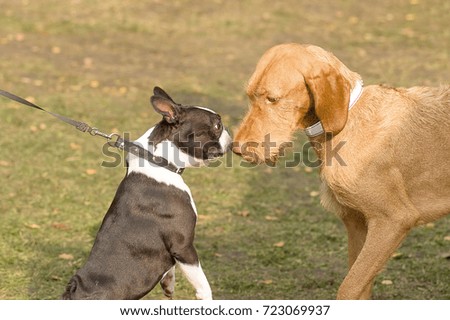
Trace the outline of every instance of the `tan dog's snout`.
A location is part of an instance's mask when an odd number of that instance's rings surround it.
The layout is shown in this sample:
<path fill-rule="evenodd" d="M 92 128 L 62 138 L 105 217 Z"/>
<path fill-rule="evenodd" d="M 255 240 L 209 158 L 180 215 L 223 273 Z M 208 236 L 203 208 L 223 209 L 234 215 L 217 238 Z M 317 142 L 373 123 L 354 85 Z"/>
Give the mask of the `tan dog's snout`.
<path fill-rule="evenodd" d="M 259 128 L 259 130 L 255 130 L 252 132 L 258 132 L 258 135 L 248 135 L 249 130 L 240 130 L 235 136 L 233 143 L 232 151 L 236 154 L 240 156 L 245 160 L 252 163 L 265 163 L 273 166 L 276 162 L 278 157 L 279 149 L 278 143 L 273 135 L 269 132 L 261 131 L 262 126 L 256 125 L 251 121 L 249 121 L 249 128 Z"/>
<path fill-rule="evenodd" d="M 237 155 L 241 156 L 242 157 L 247 161 L 253 163 L 259 163 L 264 161 L 264 157 L 262 155 L 258 155 L 258 153 L 257 149 L 259 145 L 259 143 L 254 141 L 245 141 L 235 140 L 233 143 L 232 151 Z"/>

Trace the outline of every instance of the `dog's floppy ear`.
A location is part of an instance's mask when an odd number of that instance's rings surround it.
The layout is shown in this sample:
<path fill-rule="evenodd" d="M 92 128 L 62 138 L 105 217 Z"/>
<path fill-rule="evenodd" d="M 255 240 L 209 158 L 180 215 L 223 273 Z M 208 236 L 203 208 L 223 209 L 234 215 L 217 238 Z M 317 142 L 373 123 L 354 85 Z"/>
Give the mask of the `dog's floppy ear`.
<path fill-rule="evenodd" d="M 325 132 L 335 135 L 339 133 L 344 127 L 347 121 L 351 87 L 349 79 L 343 73 L 351 72 L 332 54 L 318 47 L 311 46 L 307 49 L 311 53 L 311 58 L 307 59 L 307 63 L 302 68 L 307 88 L 312 96 L 316 115 L 321 122 Z"/>
<path fill-rule="evenodd" d="M 317 66 L 312 68 L 314 71 L 305 77 L 306 84 L 313 96 L 315 112 L 321 122 L 325 132 L 335 135 L 339 133 L 344 127 L 347 121 L 349 100 L 350 100 L 350 85 L 332 66 L 325 66 L 322 68 Z"/>
<path fill-rule="evenodd" d="M 150 99 L 152 105 L 156 112 L 160 113 L 163 117 L 166 122 L 170 123 L 174 123 L 178 121 L 179 111 L 180 113 L 180 108 L 165 91 L 158 87 L 154 87 L 154 95 Z"/>

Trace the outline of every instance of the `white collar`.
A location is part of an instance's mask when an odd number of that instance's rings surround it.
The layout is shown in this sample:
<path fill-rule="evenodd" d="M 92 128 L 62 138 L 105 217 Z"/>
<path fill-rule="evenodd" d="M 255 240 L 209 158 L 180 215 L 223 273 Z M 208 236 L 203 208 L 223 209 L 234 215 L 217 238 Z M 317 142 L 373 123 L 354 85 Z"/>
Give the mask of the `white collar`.
<path fill-rule="evenodd" d="M 352 90 L 350 95 L 350 99 L 348 109 L 349 110 L 352 108 L 357 101 L 361 95 L 363 90 L 363 81 L 361 80 L 357 80 L 355 86 Z M 324 133 L 325 132 L 322 125 L 320 121 L 310 126 L 305 129 L 305 132 L 308 137 L 315 137 Z"/>

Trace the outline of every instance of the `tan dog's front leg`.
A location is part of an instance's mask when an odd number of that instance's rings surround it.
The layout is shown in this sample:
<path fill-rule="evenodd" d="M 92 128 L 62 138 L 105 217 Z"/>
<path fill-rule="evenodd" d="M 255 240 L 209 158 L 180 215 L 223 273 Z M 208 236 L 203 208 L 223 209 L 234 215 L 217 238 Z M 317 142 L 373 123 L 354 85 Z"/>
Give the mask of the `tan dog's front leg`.
<path fill-rule="evenodd" d="M 367 234 L 367 226 L 366 221 L 362 213 L 353 210 L 349 210 L 343 217 L 343 221 L 346 227 L 348 236 L 348 265 L 349 271 L 355 262 L 361 251 L 365 243 Z M 373 284 L 373 280 L 366 288 L 360 298 L 361 299 L 370 299 Z"/>
<path fill-rule="evenodd" d="M 409 229 L 393 221 L 382 219 L 374 221 L 369 221 L 366 240 L 361 251 L 349 271 L 338 291 L 337 299 L 364 299 L 370 297 L 370 292 L 374 278 L 381 270 L 387 261 L 405 237 Z"/>
<path fill-rule="evenodd" d="M 362 213 L 352 210 L 347 212 L 346 212 L 343 218 L 343 221 L 346 227 L 348 236 L 348 261 L 349 269 L 352 267 L 363 247 L 366 240 L 367 230 L 367 226 L 366 221 Z"/>

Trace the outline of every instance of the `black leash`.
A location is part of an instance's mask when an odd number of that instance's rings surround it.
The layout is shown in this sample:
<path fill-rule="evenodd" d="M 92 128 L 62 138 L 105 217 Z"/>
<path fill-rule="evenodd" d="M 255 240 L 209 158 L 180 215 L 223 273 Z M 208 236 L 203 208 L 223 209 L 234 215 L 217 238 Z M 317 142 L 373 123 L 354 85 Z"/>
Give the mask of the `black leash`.
<path fill-rule="evenodd" d="M 165 158 L 153 155 L 152 153 L 139 145 L 131 141 L 123 139 L 120 135 L 116 133 L 106 134 L 100 131 L 96 127 L 91 127 L 87 124 L 83 122 L 71 119 L 56 113 L 50 112 L 39 106 L 33 103 L 11 93 L 0 89 L 0 95 L 27 106 L 38 109 L 47 113 L 83 132 L 87 132 L 93 136 L 100 136 L 106 139 L 109 145 L 137 156 L 149 162 L 165 168 L 170 171 L 181 175 L 185 168 L 179 168 L 169 162 Z"/>

